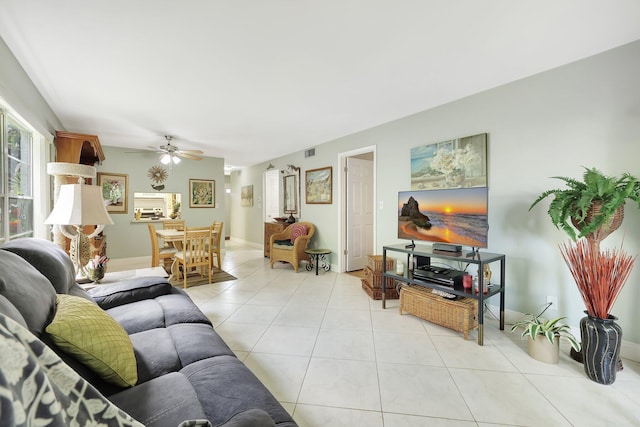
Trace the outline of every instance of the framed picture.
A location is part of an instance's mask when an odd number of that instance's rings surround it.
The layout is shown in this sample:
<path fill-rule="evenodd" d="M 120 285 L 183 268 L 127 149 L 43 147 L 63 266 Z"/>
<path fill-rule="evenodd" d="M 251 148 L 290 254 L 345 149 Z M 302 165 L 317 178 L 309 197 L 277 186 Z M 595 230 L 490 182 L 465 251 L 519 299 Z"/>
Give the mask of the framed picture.
<path fill-rule="evenodd" d="M 305 181 L 306 199 L 306 204 L 332 204 L 332 167 L 325 167 L 306 171 Z"/>
<path fill-rule="evenodd" d="M 249 207 L 253 206 L 253 185 L 249 185 L 245 186 L 241 186 L 241 206 L 244 207 Z"/>
<path fill-rule="evenodd" d="M 128 187 L 128 175 L 103 172 L 97 172 L 97 183 L 102 189 L 102 193 L 108 213 L 119 214 L 128 214 L 128 196 L 129 192 Z"/>
<path fill-rule="evenodd" d="M 189 179 L 189 208 L 215 208 L 215 180 Z"/>
<path fill-rule="evenodd" d="M 487 147 L 487 133 L 475 135 L 412 148 L 411 153 L 411 190 L 432 190 L 453 188 L 487 187 L 487 166 L 488 162 Z"/>

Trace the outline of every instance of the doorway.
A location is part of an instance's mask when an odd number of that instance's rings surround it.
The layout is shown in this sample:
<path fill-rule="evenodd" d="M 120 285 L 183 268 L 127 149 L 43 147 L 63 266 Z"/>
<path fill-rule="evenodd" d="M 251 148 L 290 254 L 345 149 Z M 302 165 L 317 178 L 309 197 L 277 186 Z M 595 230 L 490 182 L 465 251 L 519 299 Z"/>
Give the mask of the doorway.
<path fill-rule="evenodd" d="M 339 267 L 340 271 L 353 271 L 363 269 L 367 262 L 368 255 L 375 253 L 376 235 L 375 229 L 376 217 L 375 207 L 376 203 L 376 166 L 375 145 L 339 154 L 341 168 L 339 188 L 341 192 L 340 199 L 340 248 Z"/>

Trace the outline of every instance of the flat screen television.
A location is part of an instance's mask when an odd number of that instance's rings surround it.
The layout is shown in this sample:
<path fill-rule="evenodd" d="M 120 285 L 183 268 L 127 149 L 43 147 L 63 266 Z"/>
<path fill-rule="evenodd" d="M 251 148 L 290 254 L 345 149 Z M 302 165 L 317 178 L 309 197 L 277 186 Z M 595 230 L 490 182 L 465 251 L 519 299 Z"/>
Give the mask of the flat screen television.
<path fill-rule="evenodd" d="M 476 248 L 486 248 L 488 233 L 488 187 L 463 188 L 434 190 L 404 191 L 398 193 L 398 238 L 461 245 Z"/>

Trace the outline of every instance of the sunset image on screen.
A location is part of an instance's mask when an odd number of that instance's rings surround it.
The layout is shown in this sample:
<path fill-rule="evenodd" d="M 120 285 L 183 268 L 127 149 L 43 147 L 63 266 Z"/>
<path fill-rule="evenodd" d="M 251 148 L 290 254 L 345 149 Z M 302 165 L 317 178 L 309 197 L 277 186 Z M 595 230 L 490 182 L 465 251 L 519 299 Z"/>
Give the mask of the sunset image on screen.
<path fill-rule="evenodd" d="M 486 247 L 488 227 L 487 217 L 488 207 L 488 193 L 486 187 L 456 189 L 412 191 L 400 192 L 398 200 L 398 237 L 403 239 L 422 240 L 437 242 L 454 243 L 474 247 Z"/>

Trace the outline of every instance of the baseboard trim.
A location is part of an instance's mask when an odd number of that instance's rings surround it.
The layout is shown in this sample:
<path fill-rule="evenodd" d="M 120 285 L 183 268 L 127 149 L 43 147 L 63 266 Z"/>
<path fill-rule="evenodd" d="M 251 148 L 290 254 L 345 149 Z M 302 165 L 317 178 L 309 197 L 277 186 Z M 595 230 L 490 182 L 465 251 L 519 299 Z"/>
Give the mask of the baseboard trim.
<path fill-rule="evenodd" d="M 230 240 L 236 243 L 242 244 L 258 249 L 264 249 L 264 244 L 248 241 L 234 237 L 231 237 Z"/>
<path fill-rule="evenodd" d="M 110 259 L 108 264 L 107 271 L 112 272 L 122 271 L 140 268 L 141 265 L 149 267 L 151 266 L 151 256 L 142 256 L 140 257 L 120 258 L 114 259 Z"/>

